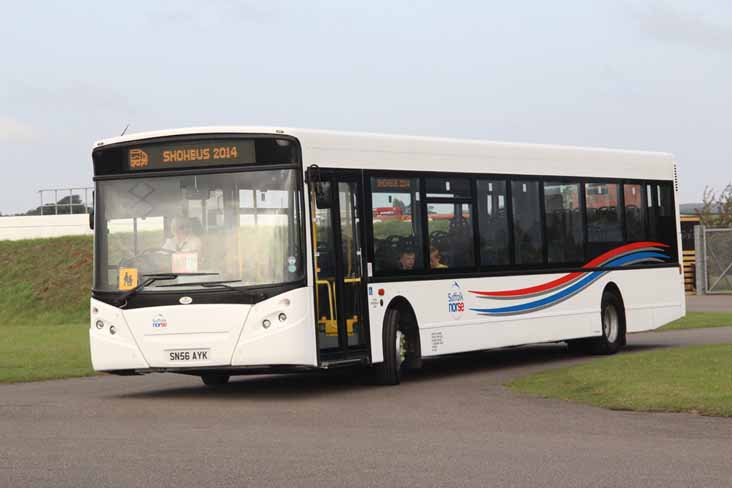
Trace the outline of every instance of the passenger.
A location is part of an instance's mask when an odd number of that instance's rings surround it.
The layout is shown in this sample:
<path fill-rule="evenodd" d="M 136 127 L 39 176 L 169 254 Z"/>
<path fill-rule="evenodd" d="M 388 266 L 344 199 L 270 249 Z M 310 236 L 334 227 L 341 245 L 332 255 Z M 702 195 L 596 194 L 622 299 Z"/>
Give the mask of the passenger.
<path fill-rule="evenodd" d="M 432 269 L 447 268 L 448 266 L 440 262 L 442 258 L 439 250 L 435 246 L 430 246 L 430 266 Z"/>
<path fill-rule="evenodd" d="M 202 242 L 200 238 L 193 233 L 192 221 L 184 217 L 175 217 L 171 225 L 173 236 L 165 241 L 162 248 L 173 252 L 192 253 L 200 253 L 202 246 Z"/>
<path fill-rule="evenodd" d="M 416 259 L 416 255 L 414 249 L 406 249 L 401 251 L 399 262 L 399 269 L 404 270 L 413 270 L 415 265 Z"/>

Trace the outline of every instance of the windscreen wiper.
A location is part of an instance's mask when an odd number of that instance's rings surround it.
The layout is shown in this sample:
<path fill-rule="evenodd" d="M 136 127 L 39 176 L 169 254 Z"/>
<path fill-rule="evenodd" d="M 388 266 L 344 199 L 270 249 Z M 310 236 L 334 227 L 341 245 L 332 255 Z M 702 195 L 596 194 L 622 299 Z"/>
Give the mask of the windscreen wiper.
<path fill-rule="evenodd" d="M 210 281 L 200 282 L 178 283 L 162 285 L 159 285 L 158 288 L 178 287 L 193 286 L 199 286 L 208 288 L 221 287 L 235 290 L 237 289 L 227 284 L 232 283 L 241 282 L 241 280 L 223 280 L 221 281 Z"/>
<path fill-rule="evenodd" d="M 134 288 L 119 296 L 117 302 L 121 304 L 121 308 L 124 308 L 128 299 L 138 293 L 145 288 L 155 282 L 175 279 L 181 276 L 212 276 L 220 274 L 218 273 L 155 273 L 151 274 L 142 274 L 143 281 Z"/>
<path fill-rule="evenodd" d="M 260 291 L 253 291 L 238 287 L 230 286 L 229 283 L 238 283 L 243 281 L 241 280 L 222 280 L 220 281 L 190 282 L 191 283 L 178 283 L 163 285 L 161 285 L 157 288 L 167 288 L 191 286 L 200 286 L 204 288 L 222 288 L 242 294 L 244 296 L 254 300 L 263 299 L 265 295 Z"/>

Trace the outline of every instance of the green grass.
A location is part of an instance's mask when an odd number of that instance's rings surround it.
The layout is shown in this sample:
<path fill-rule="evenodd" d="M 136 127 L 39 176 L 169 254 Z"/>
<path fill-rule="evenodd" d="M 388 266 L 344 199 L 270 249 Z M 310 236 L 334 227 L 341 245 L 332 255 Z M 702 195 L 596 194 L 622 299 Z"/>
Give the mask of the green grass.
<path fill-rule="evenodd" d="M 36 381 L 40 380 L 94 375 L 90 362 L 88 340 L 88 323 L 76 323 L 78 324 L 50 325 L 33 324 L 29 325 L 13 325 L 0 327 L 0 383 L 5 382 Z"/>
<path fill-rule="evenodd" d="M 89 303 L 92 268 L 92 238 L 85 236 L 17 241 L 0 241 L 0 270 L 2 271 L 0 283 L 0 328 L 10 325 L 25 325 L 31 323 L 42 323 L 52 325 L 83 322 L 89 318 Z"/>
<path fill-rule="evenodd" d="M 717 327 L 732 326 L 732 313 L 718 312 L 690 312 L 684 317 L 668 324 L 656 330 L 659 331 L 664 331 L 686 329 Z"/>
<path fill-rule="evenodd" d="M 650 411 L 655 412 L 686 412 L 706 415 L 732 417 L 732 345 L 711 345 L 659 350 L 613 356 L 577 366 L 550 370 L 514 380 L 508 384 L 512 390 L 542 397 L 560 399 L 618 410 Z"/>
<path fill-rule="evenodd" d="M 18 241 L 0 241 L 0 268 L 2 279 L 0 283 L 0 382 L 25 381 L 87 375 L 92 374 L 89 353 L 88 335 L 90 287 L 92 268 L 92 240 L 90 236 Z"/>

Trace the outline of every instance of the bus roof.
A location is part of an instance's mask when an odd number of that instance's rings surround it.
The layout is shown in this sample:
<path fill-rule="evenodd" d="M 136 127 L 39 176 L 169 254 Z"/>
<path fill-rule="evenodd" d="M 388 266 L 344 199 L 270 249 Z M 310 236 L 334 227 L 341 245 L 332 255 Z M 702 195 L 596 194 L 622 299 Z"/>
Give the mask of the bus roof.
<path fill-rule="evenodd" d="M 102 140 L 95 144 L 95 148 L 112 144 L 181 135 L 210 134 L 264 134 L 293 136 L 298 139 L 303 147 L 303 158 L 306 163 L 315 163 L 325 166 L 331 161 L 344 168 L 390 169 L 410 170 L 514 173 L 658 179 L 673 179 L 673 157 L 670 153 L 542 144 L 500 142 L 480 140 L 415 136 L 264 126 L 206 126 L 134 133 Z M 491 169 L 484 167 L 487 160 L 491 161 Z"/>

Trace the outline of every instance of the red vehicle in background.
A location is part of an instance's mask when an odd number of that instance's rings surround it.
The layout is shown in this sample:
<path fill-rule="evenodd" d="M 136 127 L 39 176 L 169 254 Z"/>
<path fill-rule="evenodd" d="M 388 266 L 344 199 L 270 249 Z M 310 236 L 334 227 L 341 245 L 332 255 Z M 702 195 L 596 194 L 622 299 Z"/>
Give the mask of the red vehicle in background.
<path fill-rule="evenodd" d="M 392 207 L 377 207 L 373 209 L 373 218 L 378 219 L 382 221 L 393 220 L 403 220 L 403 210 L 399 207 L 394 206 Z"/>

